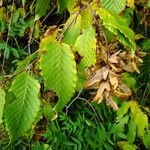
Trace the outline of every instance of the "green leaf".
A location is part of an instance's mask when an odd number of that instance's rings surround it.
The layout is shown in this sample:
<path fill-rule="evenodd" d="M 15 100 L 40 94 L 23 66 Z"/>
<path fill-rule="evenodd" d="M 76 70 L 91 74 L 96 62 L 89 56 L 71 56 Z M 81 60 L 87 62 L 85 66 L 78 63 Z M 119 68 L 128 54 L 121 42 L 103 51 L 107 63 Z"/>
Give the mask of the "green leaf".
<path fill-rule="evenodd" d="M 101 0 L 101 3 L 102 7 L 107 9 L 117 14 L 124 10 L 126 5 L 126 0 Z"/>
<path fill-rule="evenodd" d="M 3 113 L 5 101 L 5 94 L 4 89 L 3 91 L 0 87 L 0 125 L 2 122 Z"/>
<path fill-rule="evenodd" d="M 21 72 L 22 71 L 24 70 L 22 69 L 28 69 L 29 68 L 29 64 L 31 63 L 37 58 L 38 54 L 37 52 L 36 52 L 32 54 L 28 57 L 21 61 L 17 62 L 17 66 L 16 70 L 15 70 L 13 75 L 15 75 Z"/>
<path fill-rule="evenodd" d="M 78 72 L 77 78 L 78 76 L 77 83 L 77 90 L 79 91 L 81 90 L 86 79 L 86 76 L 85 71 L 86 67 L 89 67 L 95 64 L 96 62 L 96 51 L 95 53 L 96 47 L 95 30 L 91 27 L 86 29 L 85 30 L 82 35 L 81 35 L 78 37 L 74 46 L 74 50 L 78 52 L 81 57 L 83 57 L 79 65 Z"/>
<path fill-rule="evenodd" d="M 137 150 L 136 145 L 131 145 L 127 143 L 123 146 L 123 150 L 136 150 L 136 148 Z"/>
<path fill-rule="evenodd" d="M 20 11 L 16 10 L 13 12 L 12 19 L 12 23 L 16 23 L 18 21 L 19 17 L 19 12 Z"/>
<path fill-rule="evenodd" d="M 133 120 L 134 119 L 130 119 L 129 123 L 128 124 L 129 131 L 128 131 L 127 135 L 127 139 L 129 143 L 129 144 L 133 144 L 134 140 L 135 142 L 136 134 L 136 126 Z"/>
<path fill-rule="evenodd" d="M 92 14 L 90 9 L 86 8 L 85 10 L 81 12 L 81 25 L 82 29 L 86 29 L 90 27 L 91 27 L 92 22 L 93 22 L 92 18 Z"/>
<path fill-rule="evenodd" d="M 142 112 L 141 112 L 137 114 L 134 120 L 137 127 L 138 133 L 136 134 L 140 137 L 143 137 L 145 133 L 145 129 L 148 125 L 148 119 L 147 115 Z"/>
<path fill-rule="evenodd" d="M 128 47 L 134 52 L 136 48 L 136 44 L 134 40 L 134 32 L 128 27 L 127 22 L 125 19 L 120 16 L 119 16 L 104 9 L 100 8 L 98 11 L 98 13 L 100 16 L 100 17 L 103 21 L 103 25 L 110 31 L 116 35 L 117 35 L 119 41 L 124 44 L 124 45 Z"/>
<path fill-rule="evenodd" d="M 72 46 L 75 44 L 77 38 L 80 34 L 81 28 L 81 16 L 79 15 L 75 23 L 71 25 L 71 26 L 64 34 L 63 38 L 63 42 L 68 44 Z M 68 28 L 67 27 L 74 18 L 75 15 L 73 14 L 74 15 L 70 15 L 72 16 L 68 19 L 66 24 L 64 28 Z"/>
<path fill-rule="evenodd" d="M 150 149 L 150 133 L 145 135 L 144 134 L 143 142 L 147 149 Z"/>
<path fill-rule="evenodd" d="M 0 32 L 3 32 L 5 28 L 5 26 L 4 22 L 0 20 Z"/>
<path fill-rule="evenodd" d="M 131 89 L 135 91 L 136 89 L 136 79 L 131 76 L 131 75 L 127 73 L 123 73 L 123 78 L 122 78 L 126 85 Z"/>
<path fill-rule="evenodd" d="M 46 40 L 47 39 L 43 39 L 41 43 L 40 48 L 45 50 L 47 54 L 43 54 L 41 58 L 41 63 L 42 73 L 44 77 L 45 81 L 45 88 L 48 89 L 54 90 L 59 98 L 59 99 L 54 109 L 56 110 L 54 111 L 61 111 L 64 107 L 70 100 L 70 99 L 73 95 L 75 91 L 76 85 L 76 64 L 75 62 L 73 53 L 71 51 L 70 47 L 66 44 L 60 44 L 59 42 L 55 41 L 51 42 Z"/>
<path fill-rule="evenodd" d="M 8 59 L 10 54 L 11 48 L 6 42 L 0 42 L 0 50 L 4 50 L 4 54 L 6 55 L 4 55 L 5 59 Z"/>
<path fill-rule="evenodd" d="M 6 122 L 8 128 L 8 132 L 10 136 L 11 141 L 22 135 L 29 129 L 30 129 L 35 118 L 39 109 L 40 103 L 40 99 L 39 101 L 38 95 L 40 88 L 40 86 L 38 82 L 26 72 L 24 72 L 19 75 L 16 78 L 12 84 L 10 91 L 11 91 L 15 94 L 16 98 L 14 101 L 7 106 L 5 114 Z"/>
<path fill-rule="evenodd" d="M 36 13 L 35 18 L 35 20 L 38 20 L 39 19 L 46 14 L 47 11 L 50 7 L 50 0 L 43 0 L 45 1 L 41 0 L 37 0 L 36 3 L 35 15 Z"/>
<path fill-rule="evenodd" d="M 76 50 L 79 54 L 79 55 L 83 57 L 81 61 L 80 66 L 81 67 L 85 69 L 85 67 L 90 67 L 90 66 L 95 64 L 96 62 L 96 54 L 95 49 L 96 51 L 96 45 L 95 30 L 91 27 L 89 28 L 87 28 L 83 33 L 83 34 L 78 37 L 74 46 L 75 52 Z"/>
<path fill-rule="evenodd" d="M 130 107 L 130 103 L 129 102 L 126 102 L 122 103 L 122 104 L 118 111 L 117 112 L 117 120 L 122 118 L 128 111 Z"/>
<path fill-rule="evenodd" d="M 69 11 L 70 13 L 72 11 L 75 4 L 76 4 L 76 0 L 59 0 L 57 1 L 58 5 L 58 12 L 61 13 L 66 7 Z"/>
<path fill-rule="evenodd" d="M 143 41 L 140 46 L 142 50 L 142 51 L 147 52 L 149 52 L 150 50 L 150 38 L 144 40 Z"/>
<path fill-rule="evenodd" d="M 55 113 L 51 105 L 49 104 L 45 104 L 43 108 L 43 113 L 46 118 L 50 121 L 52 120 L 55 114 Z"/>

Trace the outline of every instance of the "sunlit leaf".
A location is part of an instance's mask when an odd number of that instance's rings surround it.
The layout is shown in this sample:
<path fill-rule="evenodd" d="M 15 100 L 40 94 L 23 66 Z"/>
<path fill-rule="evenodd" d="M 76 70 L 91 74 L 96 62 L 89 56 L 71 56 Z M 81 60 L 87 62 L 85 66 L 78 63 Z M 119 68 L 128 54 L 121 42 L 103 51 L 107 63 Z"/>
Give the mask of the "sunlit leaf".
<path fill-rule="evenodd" d="M 117 144 L 118 145 L 120 149 L 125 150 L 136 150 L 136 146 L 134 145 L 130 145 L 128 142 L 124 141 L 121 141 L 117 142 Z"/>
<path fill-rule="evenodd" d="M 147 127 L 148 123 L 148 119 L 147 115 L 142 112 L 140 113 L 138 113 L 135 118 L 134 121 L 135 119 L 135 123 L 137 127 L 138 133 L 137 133 L 139 137 L 143 137 L 145 133 L 145 128 Z"/>
<path fill-rule="evenodd" d="M 110 31 L 116 35 L 117 35 L 119 41 L 128 47 L 133 51 L 135 51 L 136 45 L 135 41 L 134 40 L 134 32 L 129 28 L 125 19 L 120 16 L 119 16 L 104 9 L 100 8 L 98 11 L 98 13 L 100 16 L 100 17 L 103 21 L 103 25 Z"/>
<path fill-rule="evenodd" d="M 113 12 L 117 14 L 124 10 L 126 5 L 126 0 L 101 0 L 101 3 L 102 7 L 112 11 Z"/>
<path fill-rule="evenodd" d="M 95 51 L 96 49 L 96 45 L 95 32 L 93 28 L 91 27 L 89 28 L 88 28 L 84 31 L 82 35 L 80 35 L 77 39 L 74 47 L 75 51 L 77 51 L 80 55 L 81 56 L 83 57 L 81 61 L 80 66 L 84 68 L 86 67 L 90 67 L 90 66 L 95 64 L 96 62 L 96 55 Z"/>
<path fill-rule="evenodd" d="M 71 26 L 64 34 L 63 38 L 63 42 L 68 44 L 72 46 L 75 44 L 76 40 L 80 34 L 81 30 L 81 16 L 79 15 L 75 22 L 71 25 Z M 66 22 L 64 29 L 68 28 L 68 26 L 73 19 L 74 19 L 75 15 L 73 15 L 67 20 L 67 24 Z"/>
<path fill-rule="evenodd" d="M 41 41 L 40 49 L 45 50 L 46 53 L 42 55 L 41 60 L 40 59 L 41 63 L 42 73 L 44 77 L 45 81 L 45 88 L 48 89 L 54 90 L 59 98 L 58 102 L 55 107 L 55 111 L 61 111 L 64 107 L 70 100 L 70 99 L 73 95 L 75 91 L 76 83 L 76 66 L 73 53 L 71 51 L 70 47 L 66 44 L 60 44 L 59 42 L 55 41 L 51 42 L 47 40 L 43 39 L 42 43 Z"/>
<path fill-rule="evenodd" d="M 134 0 L 127 0 L 127 5 L 132 8 L 136 7 L 134 5 Z"/>

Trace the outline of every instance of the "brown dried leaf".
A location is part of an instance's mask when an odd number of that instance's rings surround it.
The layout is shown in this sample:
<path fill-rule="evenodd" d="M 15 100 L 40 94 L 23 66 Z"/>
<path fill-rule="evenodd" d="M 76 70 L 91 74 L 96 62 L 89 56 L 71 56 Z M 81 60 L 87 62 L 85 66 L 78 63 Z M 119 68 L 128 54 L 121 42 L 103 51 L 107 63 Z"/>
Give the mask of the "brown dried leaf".
<path fill-rule="evenodd" d="M 110 82 L 113 87 L 113 89 L 116 89 L 118 86 L 118 78 L 114 76 L 111 74 L 109 74 L 109 76 Z"/>
<path fill-rule="evenodd" d="M 120 59 L 121 58 L 125 58 L 126 52 L 123 52 L 119 54 Z"/>
<path fill-rule="evenodd" d="M 101 102 L 99 101 L 103 99 L 103 93 L 105 90 L 110 91 L 110 84 L 107 82 L 101 82 L 99 88 L 95 97 L 94 97 L 93 101 L 97 102 Z"/>
<path fill-rule="evenodd" d="M 86 89 L 90 87 L 96 83 L 101 81 L 102 80 L 102 76 L 101 69 L 100 69 L 98 70 L 97 70 L 93 77 L 92 77 L 86 81 L 85 85 L 84 83 L 84 88 Z"/>
<path fill-rule="evenodd" d="M 110 63 L 111 68 L 117 72 L 119 72 L 119 71 L 116 67 L 115 65 L 111 64 Z"/>
<path fill-rule="evenodd" d="M 138 69 L 136 64 L 133 60 L 132 62 L 132 64 L 134 71 L 137 71 L 135 72 L 140 73 L 139 69 Z"/>
<path fill-rule="evenodd" d="M 128 63 L 127 65 L 123 66 L 123 70 L 127 71 L 128 72 L 134 72 L 136 70 L 133 69 L 133 65 L 130 63 L 132 62 Z"/>
<path fill-rule="evenodd" d="M 117 54 L 116 52 L 115 54 L 111 55 L 108 60 L 110 63 L 118 63 L 118 59 Z"/>
<path fill-rule="evenodd" d="M 103 79 L 106 80 L 107 77 L 109 72 L 109 69 L 104 66 L 104 68 L 103 66 L 101 70 Z"/>
<path fill-rule="evenodd" d="M 118 106 L 113 100 L 111 96 L 109 96 L 107 100 L 106 98 L 106 102 L 115 110 L 118 110 Z"/>
<path fill-rule="evenodd" d="M 138 51 L 137 50 L 137 55 L 140 57 L 144 57 L 148 54 L 146 52 Z"/>
<path fill-rule="evenodd" d="M 122 98 L 122 99 L 126 99 L 130 96 L 132 95 L 132 91 L 128 88 L 128 86 L 123 83 L 119 83 L 118 88 L 118 90 L 115 90 L 114 93 L 115 95 Z"/>
<path fill-rule="evenodd" d="M 3 4 L 3 0 L 0 0 L 0 8 Z"/>

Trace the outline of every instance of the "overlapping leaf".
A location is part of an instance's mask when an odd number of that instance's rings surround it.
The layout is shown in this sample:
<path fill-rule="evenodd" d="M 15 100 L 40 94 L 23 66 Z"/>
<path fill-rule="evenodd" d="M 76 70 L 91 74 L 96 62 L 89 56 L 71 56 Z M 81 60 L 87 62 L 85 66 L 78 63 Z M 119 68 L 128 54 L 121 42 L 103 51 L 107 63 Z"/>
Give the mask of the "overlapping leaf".
<path fill-rule="evenodd" d="M 135 51 L 136 47 L 136 44 L 134 40 L 134 32 L 129 28 L 125 19 L 108 11 L 104 9 L 100 8 L 98 11 L 98 13 L 100 16 L 100 17 L 103 21 L 103 25 L 110 31 L 116 35 L 117 35 L 119 41 L 124 44 L 124 45 L 128 47 L 133 51 Z"/>
<path fill-rule="evenodd" d="M 45 39 L 43 39 L 43 41 L 41 43 L 40 48 L 46 51 L 46 52 L 41 58 L 41 63 L 42 71 L 45 81 L 45 88 L 53 90 L 57 95 L 59 98 L 58 102 L 55 107 L 55 111 L 59 111 L 63 109 L 63 108 L 70 100 L 70 99 L 75 91 L 76 83 L 76 66 L 74 58 L 74 56 L 71 51 L 69 46 L 66 44 L 60 44 L 60 43 L 56 41 L 50 42 Z"/>
<path fill-rule="evenodd" d="M 84 31 L 82 35 L 80 35 L 77 39 L 74 47 L 75 51 L 76 51 L 80 54 L 79 55 L 83 57 L 81 61 L 80 66 L 84 68 L 85 67 L 90 67 L 90 66 L 95 64 L 96 62 L 96 54 L 95 49 L 96 51 L 96 45 L 95 30 L 91 27 L 89 28 L 88 28 Z"/>
<path fill-rule="evenodd" d="M 107 9 L 117 14 L 124 10 L 126 5 L 126 0 L 101 0 L 101 3 L 102 7 Z"/>
<path fill-rule="evenodd" d="M 5 102 L 5 93 L 0 87 L 0 125 L 2 123 L 2 119 L 4 106 Z"/>
<path fill-rule="evenodd" d="M 63 42 L 68 44 L 72 46 L 75 44 L 76 40 L 80 34 L 81 28 L 81 16 L 79 15 L 76 20 L 64 34 L 63 38 Z M 65 29 L 68 28 L 69 24 L 71 23 L 75 16 L 76 15 L 71 15 L 71 16 L 66 23 L 65 28 L 64 26 Z"/>
<path fill-rule="evenodd" d="M 38 82 L 26 72 L 24 72 L 17 76 L 12 85 L 10 89 L 10 91 L 11 91 L 15 94 L 16 98 L 10 103 L 6 109 L 5 115 L 6 119 L 6 123 L 8 128 L 8 132 L 10 136 L 10 139 L 13 140 L 22 135 L 30 128 L 31 128 L 33 122 L 36 116 L 39 109 L 40 102 L 38 97 L 39 89 L 40 91 L 40 86 Z"/>
<path fill-rule="evenodd" d="M 59 0 L 57 1 L 58 5 L 58 12 L 62 12 L 66 7 L 69 11 L 72 11 L 73 8 L 76 3 L 76 0 Z"/>
<path fill-rule="evenodd" d="M 37 20 L 46 14 L 47 11 L 50 6 L 50 0 L 43 0 L 45 1 L 41 0 L 37 0 L 36 5 L 36 10 L 35 14 L 36 12 L 35 19 Z"/>

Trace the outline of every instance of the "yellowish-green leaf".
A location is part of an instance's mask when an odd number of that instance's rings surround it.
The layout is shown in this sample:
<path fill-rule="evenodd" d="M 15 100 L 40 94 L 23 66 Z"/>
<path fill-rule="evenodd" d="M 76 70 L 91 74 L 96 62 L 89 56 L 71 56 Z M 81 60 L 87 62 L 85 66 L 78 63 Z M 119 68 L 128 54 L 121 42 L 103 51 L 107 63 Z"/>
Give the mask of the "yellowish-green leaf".
<path fill-rule="evenodd" d="M 5 115 L 7 128 L 8 128 L 8 131 L 11 141 L 14 140 L 20 136 L 22 136 L 28 130 L 32 127 L 32 124 L 34 121 L 38 111 L 39 111 L 40 101 L 38 96 L 40 88 L 40 86 L 37 80 L 36 80 L 27 73 L 25 72 L 23 72 L 17 76 L 12 84 L 11 88 L 10 89 L 14 94 L 16 98 L 16 99 L 12 101 L 13 102 L 9 104 L 6 109 Z"/>
<path fill-rule="evenodd" d="M 81 18 L 80 14 L 77 18 L 77 19 L 71 26 L 64 34 L 63 38 L 63 42 L 68 44 L 72 46 L 74 45 L 77 38 L 80 34 L 81 28 Z M 73 15 L 75 14 L 71 15 L 69 19 L 68 19 L 66 24 L 65 25 L 64 29 L 67 28 L 70 23 L 74 19 L 75 15 Z"/>
<path fill-rule="evenodd" d="M 44 115 L 46 118 L 47 119 L 50 121 L 54 119 L 56 114 L 55 113 L 51 105 L 49 104 L 45 104 L 43 108 L 43 111 L 42 111 Z"/>
<path fill-rule="evenodd" d="M 107 9 L 117 14 L 124 10 L 126 5 L 126 0 L 101 0 L 101 3 L 102 7 Z"/>
<path fill-rule="evenodd" d="M 124 141 L 121 141 L 117 142 L 117 144 L 118 145 L 120 149 L 125 150 L 136 150 L 136 146 L 134 145 L 130 145 L 128 142 Z"/>
<path fill-rule="evenodd" d="M 137 102 L 135 101 L 130 101 L 130 108 L 134 119 L 138 113 L 141 113 L 141 111 Z"/>
<path fill-rule="evenodd" d="M 134 52 L 136 48 L 136 44 L 134 40 L 134 32 L 129 28 L 126 20 L 120 16 L 117 15 L 111 12 L 110 12 L 107 10 L 101 8 L 97 11 L 100 16 L 100 17 L 103 21 L 103 25 L 110 31 L 116 35 L 117 35 L 119 41 L 124 44 L 124 45 L 128 47 Z"/>
<path fill-rule="evenodd" d="M 82 88 L 85 81 L 86 77 L 85 71 L 86 67 L 90 67 L 90 66 L 95 64 L 96 62 L 96 55 L 95 51 L 96 49 L 96 45 L 95 32 L 93 28 L 91 27 L 86 29 L 85 29 L 82 35 L 80 35 L 77 39 L 74 47 L 75 51 L 76 51 L 80 54 L 79 55 L 83 57 L 79 65 L 78 72 L 77 86 L 77 90 L 80 91 Z"/>
<path fill-rule="evenodd" d="M 81 12 L 81 27 L 82 29 L 86 29 L 90 27 L 92 23 L 93 19 L 92 21 L 92 14 L 89 8 L 86 8 L 85 10 Z"/>
<path fill-rule="evenodd" d="M 88 28 L 84 31 L 82 35 L 80 35 L 77 39 L 74 47 L 75 51 L 77 51 L 80 55 L 81 56 L 83 57 L 80 64 L 80 67 L 85 69 L 85 67 L 90 67 L 90 66 L 95 64 L 96 62 L 96 54 L 95 49 L 96 51 L 96 45 L 95 30 L 91 27 L 89 28 Z"/>
<path fill-rule="evenodd" d="M 0 87 L 0 125 L 2 122 L 3 113 L 5 101 L 5 94 L 4 89 L 3 91 Z"/>
<path fill-rule="evenodd" d="M 56 41 L 50 42 L 52 41 L 47 41 L 43 40 L 41 43 L 40 48 L 44 50 L 45 50 L 46 53 L 42 55 L 41 60 L 40 58 L 41 63 L 42 73 L 44 77 L 45 81 L 45 87 L 46 89 L 50 89 L 56 92 L 56 93 L 59 98 L 59 99 L 54 109 L 56 112 L 61 111 L 70 100 L 73 95 L 75 91 L 76 85 L 76 64 L 75 62 L 73 53 L 71 51 L 70 47 L 66 44 L 60 44 L 60 43 Z"/>
<path fill-rule="evenodd" d="M 127 4 L 130 8 L 134 8 L 135 7 L 134 2 L 135 4 L 134 0 L 127 0 Z"/>
<path fill-rule="evenodd" d="M 134 120 L 135 120 L 135 123 L 137 127 L 138 133 L 137 133 L 139 137 L 143 137 L 145 133 L 145 128 L 147 127 L 148 123 L 148 119 L 147 115 L 142 112 L 141 112 L 137 114 Z"/>

